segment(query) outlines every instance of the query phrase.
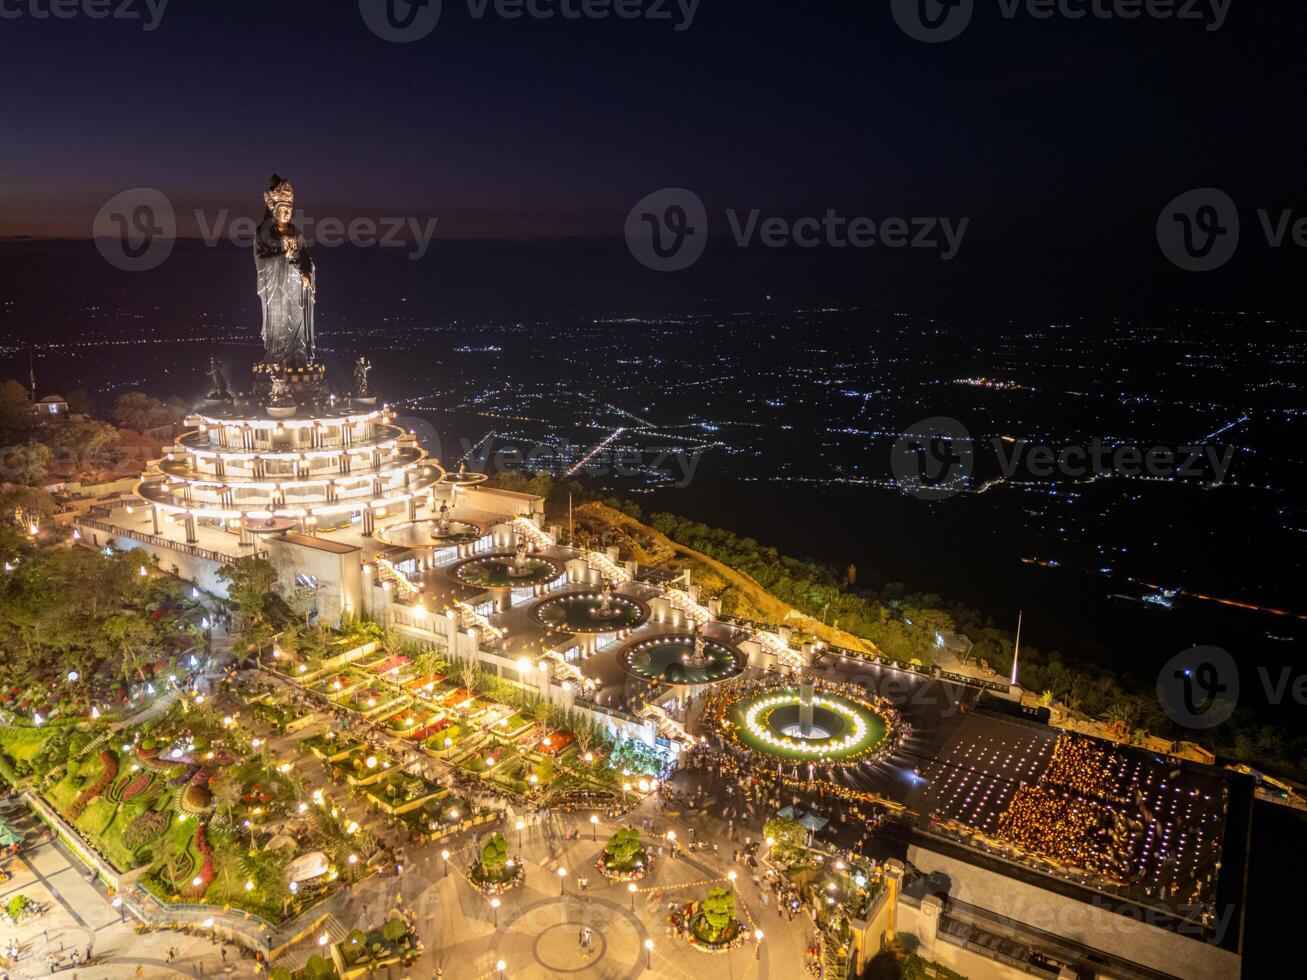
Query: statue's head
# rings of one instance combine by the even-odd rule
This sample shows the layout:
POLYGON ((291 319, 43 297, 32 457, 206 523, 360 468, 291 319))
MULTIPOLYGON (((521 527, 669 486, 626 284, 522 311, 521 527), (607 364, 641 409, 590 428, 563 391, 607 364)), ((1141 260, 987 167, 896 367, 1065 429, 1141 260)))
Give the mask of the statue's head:
POLYGON ((270 179, 268 190, 263 195, 266 207, 279 224, 288 224, 293 216, 294 192, 291 182, 275 174, 270 179))

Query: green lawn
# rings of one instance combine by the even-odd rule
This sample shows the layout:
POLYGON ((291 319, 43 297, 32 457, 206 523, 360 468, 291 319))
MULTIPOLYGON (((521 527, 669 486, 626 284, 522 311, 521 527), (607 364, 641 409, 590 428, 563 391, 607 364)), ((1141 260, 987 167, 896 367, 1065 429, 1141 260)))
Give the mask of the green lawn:
POLYGON ((29 762, 42 748, 54 729, 43 727, 41 728, 0 728, 0 751, 19 762, 29 762))

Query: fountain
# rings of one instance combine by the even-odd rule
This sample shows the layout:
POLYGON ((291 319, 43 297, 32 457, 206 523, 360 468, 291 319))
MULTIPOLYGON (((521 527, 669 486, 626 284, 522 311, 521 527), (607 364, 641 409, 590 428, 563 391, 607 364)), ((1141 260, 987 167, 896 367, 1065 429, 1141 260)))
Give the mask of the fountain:
POLYGON ((524 537, 518 537, 515 547, 515 556, 505 573, 512 578, 523 578, 533 575, 537 569, 528 564, 529 545, 524 537))
POLYGON ((812 680, 805 678, 800 684, 799 721, 799 737, 806 739, 813 738, 813 710, 814 684, 812 680))
POLYGON ((590 617, 599 620, 612 620, 623 616, 625 611, 613 605, 612 583, 606 579, 602 591, 602 600, 599 606, 589 611, 590 617))
POLYGON ((636 641, 618 650, 617 661, 624 670, 645 680, 677 685, 711 684, 739 675, 748 664, 747 655, 737 647, 727 642, 706 637, 700 629, 692 633, 669 634, 636 641))
POLYGON ((711 661, 706 652, 706 646, 701 626, 696 624, 692 633, 693 645, 691 650, 682 655, 682 661, 687 667, 701 669, 709 665, 711 661))

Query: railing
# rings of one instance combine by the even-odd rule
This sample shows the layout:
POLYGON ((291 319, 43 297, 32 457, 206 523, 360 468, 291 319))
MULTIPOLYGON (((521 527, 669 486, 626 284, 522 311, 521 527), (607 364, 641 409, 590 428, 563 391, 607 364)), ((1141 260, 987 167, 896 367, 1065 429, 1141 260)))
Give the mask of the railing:
MULTIPOLYGON (((77 521, 81 526, 101 531, 119 537, 127 537, 145 544, 170 550, 218 563, 233 565, 239 561, 240 556, 232 556, 184 542, 178 542, 158 535, 138 530, 125 528, 90 518, 77 521)), ((268 553, 264 551, 253 551, 249 557, 266 558, 268 553)))

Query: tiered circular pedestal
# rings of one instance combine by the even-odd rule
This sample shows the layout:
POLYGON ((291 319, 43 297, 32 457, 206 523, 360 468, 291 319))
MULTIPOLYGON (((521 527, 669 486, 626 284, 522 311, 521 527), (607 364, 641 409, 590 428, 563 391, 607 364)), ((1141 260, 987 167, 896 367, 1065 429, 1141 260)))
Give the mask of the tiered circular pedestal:
POLYGON ((629 644, 617 652, 618 664, 629 673, 646 680, 673 685, 694 685, 718 682, 739 675, 747 665, 747 656, 736 647, 713 639, 704 638, 704 664, 694 664, 695 640, 689 633, 643 639, 629 644))
POLYGON ((603 610, 604 597, 602 592, 595 590, 570 593, 546 599, 532 607, 532 615, 538 623, 550 630, 578 635, 616 632, 635 628, 648 620, 651 614, 649 607, 643 602, 620 595, 610 595, 608 611, 603 610))
POLYGON ((470 522, 450 521, 442 532, 438 521, 429 520, 396 524, 378 530, 375 536, 387 545, 412 549, 453 547, 472 543, 480 539, 485 533, 483 528, 470 522))
POLYGON ((537 556, 529 556, 525 558, 522 572, 518 572, 515 566, 516 555, 512 553, 495 553, 464 560, 450 567, 449 574, 458 583, 469 587, 486 589, 495 588, 506 589, 545 585, 554 581, 564 574, 564 568, 555 561, 537 556))
POLYGON ((200 407, 190 421, 198 427, 179 438, 159 466, 159 475, 148 475, 137 487, 137 495, 163 513, 183 515, 192 540, 196 521, 250 534, 271 533, 297 527, 310 531, 345 527, 359 519, 364 533, 372 533, 376 519, 407 511, 411 518, 418 497, 439 482, 444 472, 382 409, 347 403, 294 407, 292 416, 256 405, 214 401, 200 407))

